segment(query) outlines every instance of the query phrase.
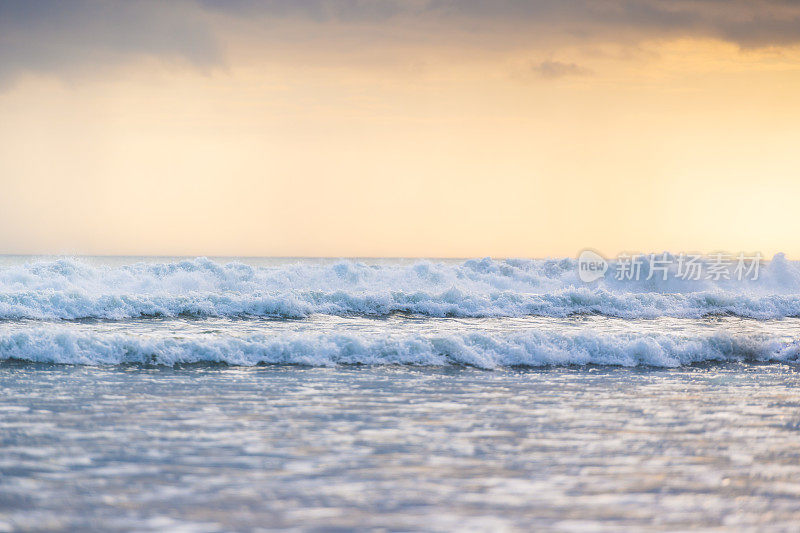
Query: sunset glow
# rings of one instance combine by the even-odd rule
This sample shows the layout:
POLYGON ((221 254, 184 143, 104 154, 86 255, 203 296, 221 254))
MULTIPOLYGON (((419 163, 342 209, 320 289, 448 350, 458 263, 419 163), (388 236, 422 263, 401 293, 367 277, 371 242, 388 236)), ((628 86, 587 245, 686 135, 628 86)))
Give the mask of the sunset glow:
MULTIPOLYGON (((0 13, 0 42, 7 43, 0 62, 0 170, 5 192, 0 198, 1 252, 9 253, 155 254, 313 256, 572 256, 586 246, 612 254, 625 250, 754 250, 800 257, 795 236, 800 109, 800 31, 767 35, 746 23, 750 3, 741 2, 721 16, 712 1, 670 3, 676 23, 658 24, 609 1, 607 17, 581 18, 580 2, 554 3, 547 15, 513 2, 492 3, 487 13, 418 2, 312 2, 301 8, 280 2, 224 4, 177 2, 158 13, 149 1, 126 4, 127 13, 113 14, 90 1, 70 13, 84 21, 80 31, 53 6, 38 25, 23 28, 25 13, 0 13), (135 34, 129 23, 152 29, 135 34), (34 38, 43 50, 28 50, 34 38)), ((798 17, 799 8, 776 2, 769 13, 798 17)))

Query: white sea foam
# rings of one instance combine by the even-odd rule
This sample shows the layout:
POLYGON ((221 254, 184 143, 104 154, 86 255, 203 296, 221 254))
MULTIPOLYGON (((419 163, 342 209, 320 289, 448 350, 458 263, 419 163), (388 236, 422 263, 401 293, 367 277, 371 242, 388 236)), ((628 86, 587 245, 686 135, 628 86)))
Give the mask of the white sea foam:
POLYGON ((94 365, 139 364, 171 365, 205 362, 247 366, 262 364, 280 364, 322 366, 362 364, 369 365, 467 365, 486 369, 515 366, 603 365, 673 367, 702 362, 719 361, 768 361, 797 362, 800 357, 800 344, 761 337, 738 336, 724 333, 688 336, 661 334, 627 334, 586 331, 570 334, 539 331, 530 331, 500 334, 483 332, 452 333, 444 335, 396 335, 309 333, 293 333, 273 335, 167 337, 163 335, 139 335, 78 331, 72 328, 50 327, 29 329, 0 335, 0 360, 17 360, 44 363, 94 365))
POLYGON ((800 264, 778 255, 763 268, 757 281, 718 280, 686 281, 679 280, 619 281, 611 276, 589 285, 579 281, 573 259, 543 260, 470 260, 461 263, 425 261, 407 264, 368 264, 352 261, 255 267, 238 262, 224 264, 203 258, 165 263, 140 263, 119 267, 97 266, 78 259, 61 259, 0 268, 0 319, 30 319, 39 320, 91 318, 118 319, 146 316, 268 316, 299 318, 317 313, 344 315, 352 314, 384 316, 396 312, 433 316, 490 317, 537 315, 560 316, 588 313, 629 318, 696 317, 714 314, 730 314, 761 319, 800 316, 800 264))

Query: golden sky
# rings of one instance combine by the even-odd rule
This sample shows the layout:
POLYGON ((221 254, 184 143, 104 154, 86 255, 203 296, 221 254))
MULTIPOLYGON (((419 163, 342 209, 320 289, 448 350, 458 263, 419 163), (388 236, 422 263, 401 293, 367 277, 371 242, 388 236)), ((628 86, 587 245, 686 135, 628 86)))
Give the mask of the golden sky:
POLYGON ((800 189, 800 5, 780 0, 724 3, 705 0, 475 2, 317 0, 306 2, 73 2, 5 3, 0 10, 0 253, 328 256, 573 256, 588 246, 612 256, 620 251, 783 252, 800 259, 798 204, 800 189))

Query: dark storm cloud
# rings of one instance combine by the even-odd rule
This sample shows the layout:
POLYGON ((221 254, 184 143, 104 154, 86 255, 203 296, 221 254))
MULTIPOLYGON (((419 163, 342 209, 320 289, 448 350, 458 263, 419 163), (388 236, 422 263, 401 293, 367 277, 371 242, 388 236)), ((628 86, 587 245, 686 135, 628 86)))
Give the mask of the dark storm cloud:
MULTIPOLYGON (((722 39, 747 47, 794 44, 800 42, 800 1, 794 0, 459 0, 172 0, 168 2, 141 0, 0 0, 0 84, 25 71, 61 72, 71 68, 113 64, 133 57, 148 56, 179 59, 197 65, 211 65, 220 61, 219 42, 225 39, 215 29, 215 23, 225 18, 251 22, 254 28, 298 24, 307 29, 296 33, 297 43, 281 42, 281 46, 310 46, 302 31, 314 32, 319 49, 337 46, 324 40, 324 28, 327 23, 353 24, 353 32, 371 29, 370 37, 385 24, 393 26, 392 39, 402 39, 404 34, 416 44, 439 43, 451 39, 456 45, 471 35, 480 36, 479 45, 501 47, 508 43, 534 48, 542 44, 572 42, 579 43, 602 39, 624 43, 656 38, 705 37, 722 39)), ((537 67, 544 76, 566 68, 542 64, 537 67)), ((259 32, 264 46, 269 47, 269 32, 259 32)))

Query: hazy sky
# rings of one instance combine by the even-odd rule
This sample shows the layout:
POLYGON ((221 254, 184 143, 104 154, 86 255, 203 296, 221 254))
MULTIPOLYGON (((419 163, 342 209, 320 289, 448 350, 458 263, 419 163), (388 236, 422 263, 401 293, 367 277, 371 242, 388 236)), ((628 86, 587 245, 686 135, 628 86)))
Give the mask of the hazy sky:
POLYGON ((792 0, 612 0, 450 1, 446 0, 114 1, 1 1, 0 10, 0 253, 376 256, 572 256, 587 246, 611 255, 621 251, 782 251, 800 259, 800 2, 792 0))

